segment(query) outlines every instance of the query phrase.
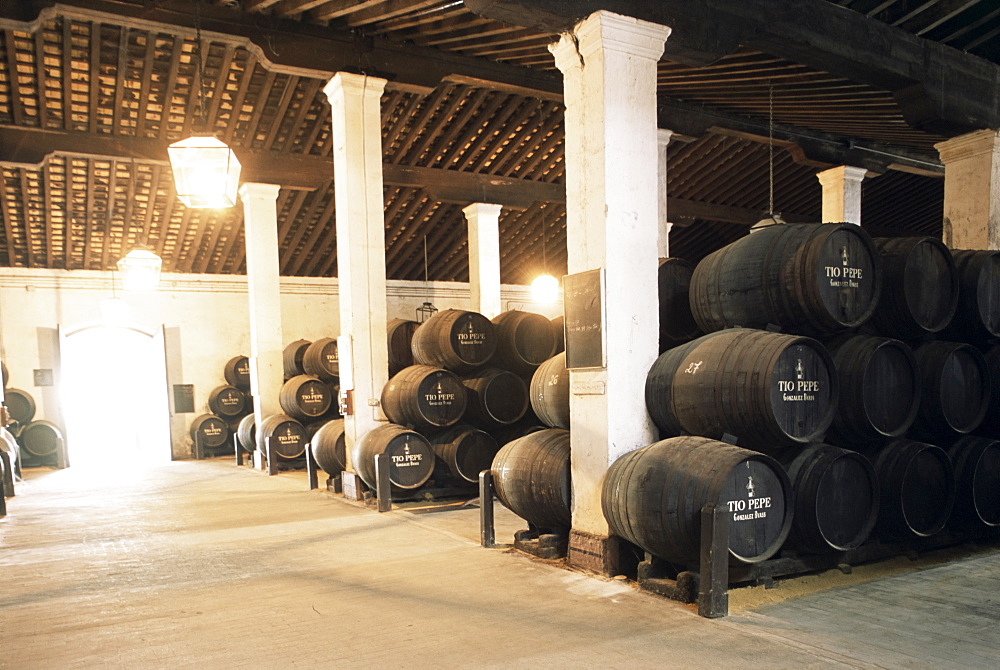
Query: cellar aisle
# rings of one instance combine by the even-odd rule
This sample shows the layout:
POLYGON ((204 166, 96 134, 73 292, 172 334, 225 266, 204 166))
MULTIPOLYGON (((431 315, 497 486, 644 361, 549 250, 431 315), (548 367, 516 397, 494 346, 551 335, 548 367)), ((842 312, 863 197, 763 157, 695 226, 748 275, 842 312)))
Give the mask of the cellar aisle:
MULTIPOLYGON (((321 491, 306 491, 302 472, 271 477, 216 459, 169 463, 112 481, 89 478, 81 472, 40 470, 29 473, 0 528, 0 668, 478 668, 535 667, 619 668, 996 667, 1000 662, 999 550, 857 586, 843 587, 711 621, 697 617, 692 608, 636 591, 628 585, 571 572, 508 550, 479 548, 476 508, 442 513, 397 512, 380 515, 321 491)), ((522 525, 498 506, 501 541, 522 525)))

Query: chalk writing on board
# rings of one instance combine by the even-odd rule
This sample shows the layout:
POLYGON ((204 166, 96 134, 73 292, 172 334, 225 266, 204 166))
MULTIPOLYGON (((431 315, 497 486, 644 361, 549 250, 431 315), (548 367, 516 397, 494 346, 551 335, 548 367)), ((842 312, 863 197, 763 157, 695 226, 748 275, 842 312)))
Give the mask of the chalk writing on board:
POLYGON ((564 297, 567 368, 592 368, 603 367, 605 363, 603 327, 604 313, 602 299, 602 270, 598 269, 565 276, 564 281, 564 297))

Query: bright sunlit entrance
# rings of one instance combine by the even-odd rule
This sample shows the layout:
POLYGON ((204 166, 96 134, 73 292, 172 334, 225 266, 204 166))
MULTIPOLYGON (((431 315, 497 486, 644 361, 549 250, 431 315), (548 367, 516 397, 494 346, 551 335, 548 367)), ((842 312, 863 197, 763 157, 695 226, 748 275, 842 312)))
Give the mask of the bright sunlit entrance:
POLYGON ((72 468, 87 468, 111 476, 170 459, 169 421, 163 338, 161 332, 147 332, 139 328, 92 326, 67 332, 61 342, 62 376, 62 402, 66 424, 69 461, 72 468))

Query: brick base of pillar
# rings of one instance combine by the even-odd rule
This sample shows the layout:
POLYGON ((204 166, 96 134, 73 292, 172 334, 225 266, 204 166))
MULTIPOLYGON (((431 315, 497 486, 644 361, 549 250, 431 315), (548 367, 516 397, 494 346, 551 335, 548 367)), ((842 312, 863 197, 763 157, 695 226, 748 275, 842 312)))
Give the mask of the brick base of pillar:
POLYGON ((570 531, 567 559, 567 564, 609 577, 619 574, 619 539, 615 536, 608 537, 574 529, 570 531))

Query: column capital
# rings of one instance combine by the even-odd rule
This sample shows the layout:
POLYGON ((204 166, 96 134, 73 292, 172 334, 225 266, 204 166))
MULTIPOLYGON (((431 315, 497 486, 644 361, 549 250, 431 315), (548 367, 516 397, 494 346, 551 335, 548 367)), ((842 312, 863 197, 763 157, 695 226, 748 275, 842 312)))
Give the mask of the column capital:
POLYGON ((670 142, 674 133, 674 131, 667 129, 657 129, 657 140, 658 146, 662 148, 667 146, 670 142))
POLYGON ((242 200, 246 201, 252 199, 264 200, 268 199, 273 201, 276 200, 280 189, 280 185, 272 184, 248 182, 241 185, 239 189, 239 194, 242 200))
POLYGON ((337 72, 327 83, 323 89, 328 99, 332 101, 333 97, 338 94, 347 92, 380 98, 387 83, 386 79, 372 76, 343 72, 337 72))
POLYGON ((934 145, 938 152, 942 162, 946 164, 972 157, 990 153, 1000 153, 1000 130, 983 129, 952 138, 934 145))
POLYGON ((820 181, 821 185, 826 186, 834 185, 844 181, 853 182, 860 182, 866 177, 868 172, 865 168, 844 165, 828 169, 817 173, 815 177, 820 181))
POLYGON ((584 59, 594 54, 598 49, 636 56, 656 61, 663 55, 664 43, 672 31, 669 27, 602 10, 593 13, 574 26, 573 32, 579 42, 579 51, 584 59))
POLYGON ((471 219, 472 217, 486 215, 499 216, 503 205, 490 203, 472 203, 462 209, 463 213, 467 219, 471 219))
POLYGON ((565 74, 575 68, 582 68, 583 64, 583 60, 578 48, 578 44, 571 34, 563 32, 558 41, 549 44, 548 49, 553 56, 557 67, 561 72, 565 74))

